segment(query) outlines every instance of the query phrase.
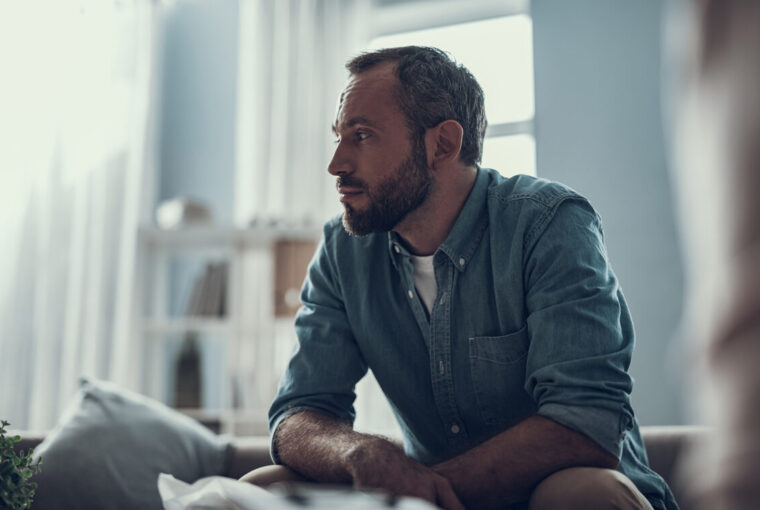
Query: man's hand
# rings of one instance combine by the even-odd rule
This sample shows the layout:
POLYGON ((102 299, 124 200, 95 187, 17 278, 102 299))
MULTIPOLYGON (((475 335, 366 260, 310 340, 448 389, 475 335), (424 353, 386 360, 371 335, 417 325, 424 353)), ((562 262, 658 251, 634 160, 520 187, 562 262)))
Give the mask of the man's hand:
POLYGON ((281 462, 301 475, 318 482, 344 484, 352 483, 356 488, 373 488, 382 489, 397 495, 419 497, 448 510, 464 510, 449 481, 441 475, 407 456, 398 446, 383 438, 360 433, 353 430, 350 424, 317 412, 304 411, 292 415, 282 421, 275 433, 277 449, 281 462))
POLYGON ((398 495, 418 497, 447 510, 464 510, 464 507, 454 492, 448 480, 431 469, 410 458, 399 448, 383 438, 370 438, 348 451, 345 457, 346 468, 352 478, 354 486, 358 488, 367 487, 383 489, 398 495))

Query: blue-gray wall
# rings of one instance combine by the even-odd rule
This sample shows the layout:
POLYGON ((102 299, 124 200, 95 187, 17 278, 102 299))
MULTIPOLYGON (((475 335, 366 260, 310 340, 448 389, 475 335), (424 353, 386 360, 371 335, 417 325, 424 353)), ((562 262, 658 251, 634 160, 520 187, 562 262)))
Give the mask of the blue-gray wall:
POLYGON ((636 381, 633 402, 640 421, 645 424, 669 424, 682 422, 683 409, 676 376, 671 368, 670 351, 682 308, 682 270, 664 147, 660 95, 660 66, 662 3, 656 0, 532 0, 536 99, 537 170, 540 176, 564 182, 588 197, 602 216, 610 258, 621 283, 636 325, 637 341, 631 372, 636 381))
POLYGON ((237 60, 237 0, 182 0, 169 5, 164 16, 163 37, 163 82, 161 95, 160 162, 161 173, 158 196, 159 201, 179 195, 188 195, 201 200, 211 206, 214 219, 221 224, 231 224, 233 217, 235 146, 235 123, 237 60))

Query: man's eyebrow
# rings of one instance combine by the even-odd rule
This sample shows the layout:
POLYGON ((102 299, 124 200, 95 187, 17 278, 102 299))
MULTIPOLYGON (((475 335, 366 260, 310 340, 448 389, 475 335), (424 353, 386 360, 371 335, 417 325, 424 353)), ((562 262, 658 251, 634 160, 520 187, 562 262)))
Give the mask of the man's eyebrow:
POLYGON ((367 118, 360 116, 358 117, 354 117, 350 119, 343 123, 339 127, 335 122, 331 126, 332 132, 337 135, 339 130, 339 128, 344 129, 352 127, 358 124, 362 124, 366 125, 370 127, 376 127, 376 124, 367 118))

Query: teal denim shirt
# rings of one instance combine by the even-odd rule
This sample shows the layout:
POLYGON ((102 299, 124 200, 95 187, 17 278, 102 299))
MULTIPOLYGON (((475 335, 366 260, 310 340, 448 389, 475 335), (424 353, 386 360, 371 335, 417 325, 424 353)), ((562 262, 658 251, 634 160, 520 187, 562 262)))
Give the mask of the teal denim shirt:
POLYGON ((371 367, 402 429, 406 453, 428 466, 460 454, 532 415, 539 414, 585 435, 621 460, 618 469, 630 478, 656 508, 678 508, 664 481, 650 469, 630 400, 632 380, 627 372, 634 344, 634 329, 621 289, 607 259, 600 219, 587 200, 563 185, 522 175, 507 179, 491 169, 479 169, 475 184, 450 234, 433 255, 438 294, 429 315, 414 286, 412 260, 395 233, 379 233, 357 238, 346 234, 339 217, 325 224, 323 238, 309 268, 301 294, 302 304, 295 321, 298 343, 270 410, 270 431, 272 435, 284 417, 309 408, 353 423, 356 384, 371 367))

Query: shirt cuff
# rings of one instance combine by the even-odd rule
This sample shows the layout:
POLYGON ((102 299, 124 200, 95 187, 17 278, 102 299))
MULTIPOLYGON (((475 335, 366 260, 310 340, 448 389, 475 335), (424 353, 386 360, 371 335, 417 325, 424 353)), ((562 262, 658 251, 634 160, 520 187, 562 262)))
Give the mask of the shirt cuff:
POLYGON ((571 406, 553 403, 549 403, 541 406, 538 410, 538 414, 554 421, 570 429, 583 434, 588 437, 609 453, 620 459, 622 454, 623 443, 627 431, 632 427, 625 414, 602 408, 590 407, 571 406))

